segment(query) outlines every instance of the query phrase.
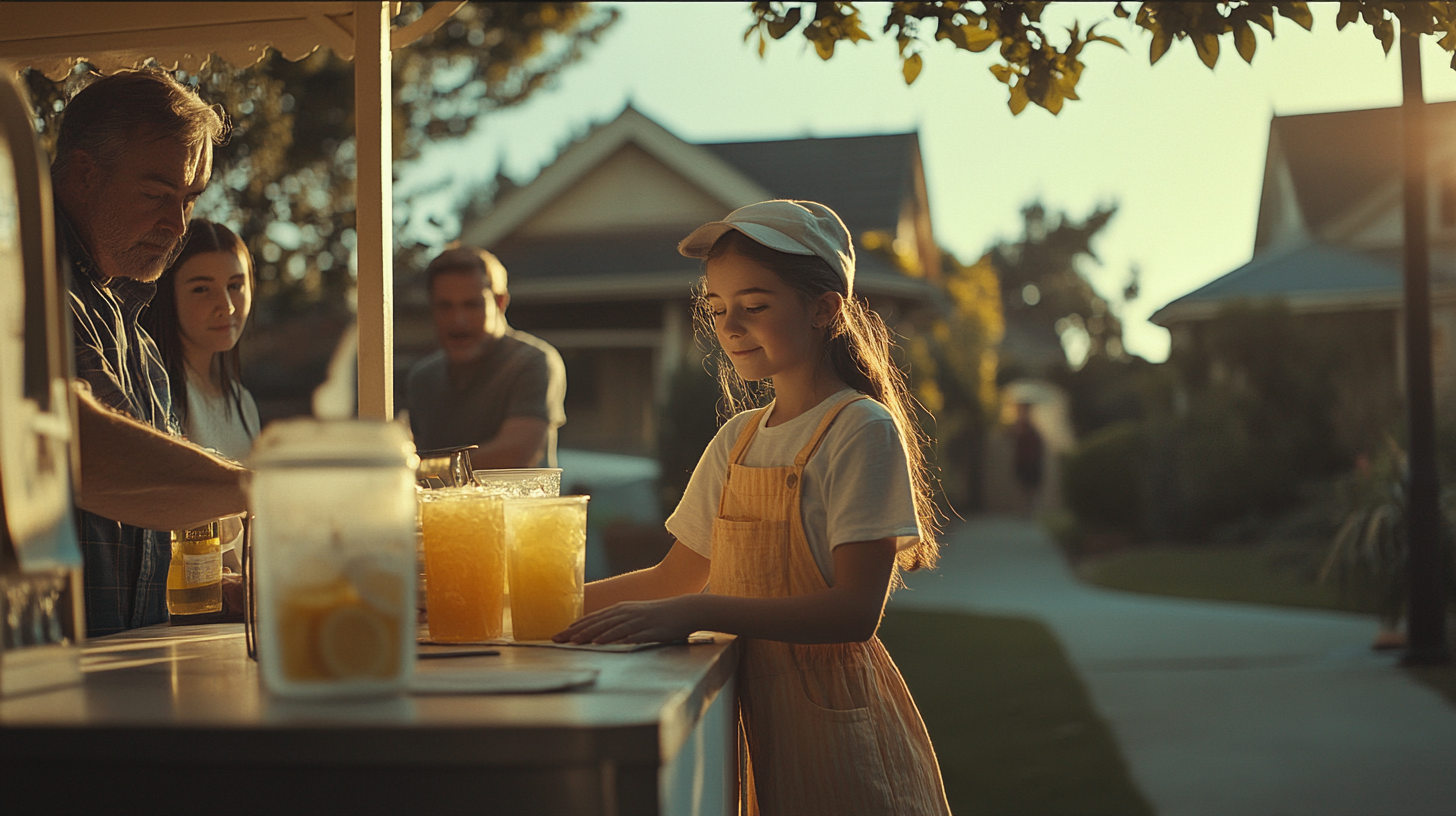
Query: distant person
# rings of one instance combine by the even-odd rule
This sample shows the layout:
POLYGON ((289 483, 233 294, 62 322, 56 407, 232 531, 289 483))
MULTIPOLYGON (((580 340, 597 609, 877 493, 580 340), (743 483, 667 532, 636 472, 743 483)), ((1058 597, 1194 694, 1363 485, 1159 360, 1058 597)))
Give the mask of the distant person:
POLYGON ((902 570, 932 566, 936 557, 935 519, 911 396, 892 358, 890 336, 882 321, 853 294, 854 252, 850 234, 834 212, 817 202, 771 201, 747 206, 697 229, 678 246, 682 255, 704 259, 704 300, 724 359, 719 372, 729 399, 745 381, 771 381, 774 400, 767 408, 741 412, 724 424, 698 462, 681 502, 665 525, 676 540, 658 565, 587 585, 584 616, 555 639, 583 643, 675 641, 705 629, 739 635, 739 719, 747 750, 739 811, 770 814, 837 813, 883 816, 949 816, 934 750, 912 697, 876 633, 890 589, 902 570))
MULTIPOLYGON (((168 374, 173 414, 179 419, 187 440, 239 462, 246 459, 261 425, 254 396, 241 384, 239 342, 250 314, 254 284, 253 261, 243 241, 226 226, 202 219, 194 219, 189 225, 183 250, 158 279, 156 296, 142 315, 142 323, 156 342, 168 374)), ((235 573, 241 574, 240 525, 227 524, 223 531, 224 564, 235 573)))
POLYGON ((70 99, 63 112, 51 174, 56 199, 59 242, 71 264, 69 299, 77 378, 83 381, 77 423, 81 469, 77 521, 83 559, 87 632, 96 636, 167 621, 166 584, 171 552, 167 529, 198 524, 247 509, 237 469, 172 436, 180 431, 173 420, 168 376, 153 339, 138 322, 138 314, 155 295, 156 280, 181 251, 191 210, 210 179, 213 147, 226 137, 228 126, 221 111, 161 70, 124 71, 96 80, 70 99), (137 421, 105 416, 107 409, 137 421))
POLYGON ((1017 404, 1017 417, 1012 429, 1013 453, 1013 474, 1021 493, 1023 507, 1029 512, 1033 510, 1042 485, 1045 454, 1045 447, 1043 437, 1031 419, 1032 404, 1022 402, 1017 404))
POLYGON ((478 445, 471 455, 474 469, 555 466, 557 429, 565 422, 566 371, 557 349, 537 337, 512 329, 505 318, 509 300, 506 269, 495 256, 478 248, 457 245, 446 249, 425 269, 433 318, 441 348, 411 367, 407 383, 409 420, 418 450, 429 450, 478 445))

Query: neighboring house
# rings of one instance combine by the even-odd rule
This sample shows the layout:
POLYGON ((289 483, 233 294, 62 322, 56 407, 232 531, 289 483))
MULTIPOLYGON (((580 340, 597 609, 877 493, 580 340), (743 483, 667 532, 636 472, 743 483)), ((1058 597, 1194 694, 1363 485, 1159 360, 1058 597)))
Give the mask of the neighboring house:
MULTIPOLYGON (((630 107, 568 148, 533 181, 506 194, 479 218, 463 224, 461 240, 496 252, 508 270, 511 299, 508 316, 513 326, 547 339, 561 351, 568 367, 567 422, 560 435, 561 447, 644 455, 653 453, 658 410, 673 374, 686 363, 696 364, 702 355, 693 336, 691 292, 701 273, 700 262, 679 256, 675 245, 700 223, 719 219, 737 207, 772 198, 814 199, 841 214, 858 245, 866 234, 895 246, 903 262, 897 267, 886 254, 859 250, 856 288, 892 327, 930 303, 940 260, 931 225, 917 134, 706 144, 687 143, 630 107), (901 265, 921 274, 918 279, 902 272, 901 265)), ((428 321, 428 314, 400 314, 398 322, 428 321)), ((424 336, 421 331, 402 325, 396 336, 424 336)), ((427 349, 399 349, 404 360, 427 349)))
MULTIPOLYGON (((1378 413, 1371 405, 1393 406, 1403 389, 1403 249, 1401 119, 1399 107, 1272 118, 1253 255, 1248 263, 1161 308, 1150 320, 1171 330, 1173 354, 1197 348, 1214 360, 1210 376, 1237 376, 1219 368, 1216 349, 1207 348, 1207 322, 1231 304, 1281 301, 1298 320, 1372 337, 1370 355, 1356 367, 1333 375, 1366 396, 1367 407, 1350 409, 1366 415, 1378 413)), ((1438 399, 1448 403, 1456 392, 1456 358, 1449 347, 1456 334, 1456 102, 1428 105, 1429 193, 1434 364, 1438 399)))

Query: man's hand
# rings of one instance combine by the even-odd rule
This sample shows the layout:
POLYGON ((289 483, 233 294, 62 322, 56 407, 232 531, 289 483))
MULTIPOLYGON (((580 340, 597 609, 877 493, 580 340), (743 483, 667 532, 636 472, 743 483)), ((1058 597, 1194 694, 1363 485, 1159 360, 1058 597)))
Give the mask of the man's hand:
POLYGON ((242 621, 246 613, 245 606, 245 588, 242 575, 226 571, 222 576, 222 614, 228 618, 242 621))

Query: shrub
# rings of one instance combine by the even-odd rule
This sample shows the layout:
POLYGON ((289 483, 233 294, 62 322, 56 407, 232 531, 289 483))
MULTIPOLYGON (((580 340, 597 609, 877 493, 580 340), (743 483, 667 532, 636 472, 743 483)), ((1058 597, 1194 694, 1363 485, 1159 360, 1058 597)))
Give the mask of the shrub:
POLYGON ((1145 456, 1144 436, 1140 422, 1124 421, 1109 425, 1090 435, 1064 458, 1062 474, 1063 497, 1068 508, 1088 527, 1132 532, 1141 529, 1144 460, 1145 456))

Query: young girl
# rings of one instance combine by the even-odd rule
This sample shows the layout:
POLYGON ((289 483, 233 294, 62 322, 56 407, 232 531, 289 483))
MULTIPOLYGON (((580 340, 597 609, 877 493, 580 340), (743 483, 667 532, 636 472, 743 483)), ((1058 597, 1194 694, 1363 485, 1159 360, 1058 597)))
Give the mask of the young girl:
MULTIPOLYGON (((156 293, 141 321, 157 343, 168 372, 173 410, 190 441, 237 461, 245 460, 260 426, 255 398, 241 385, 238 342, 250 313, 253 288, 253 259, 241 239, 226 226, 196 218, 189 224, 184 249, 158 280, 156 293)), ((240 572, 235 552, 225 555, 225 563, 240 572)), ((241 529, 225 524, 228 530, 241 529)))
POLYGON ((853 296, 854 252, 849 233, 834 211, 814 202, 781 200, 747 206, 696 230, 678 246, 683 255, 707 259, 700 305, 708 311, 719 346, 731 365, 718 371, 731 405, 746 381, 771 382, 774 401, 764 409, 739 413, 723 426, 700 460, 679 506, 666 523, 677 541, 658 566, 588 585, 585 616, 556 638, 579 643, 670 641, 704 629, 743 637, 738 699, 748 761, 740 787, 743 811, 770 814, 948 814, 937 762, 921 718, 895 666, 875 635, 888 593, 900 570, 933 565, 938 547, 925 467, 903 377, 889 360, 890 338, 881 320, 853 296))

